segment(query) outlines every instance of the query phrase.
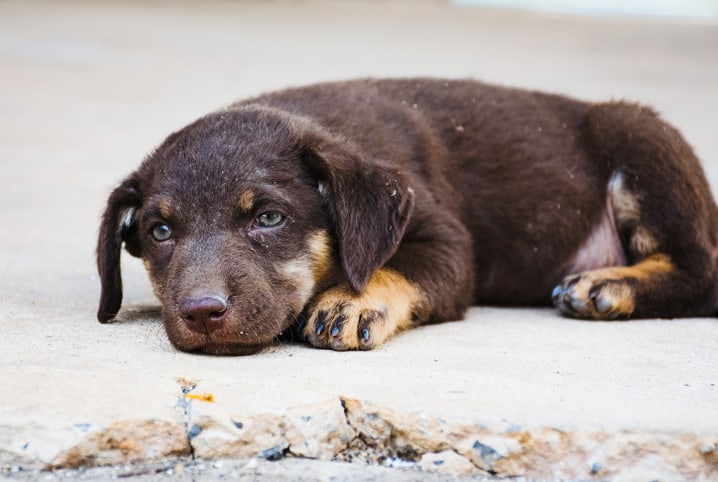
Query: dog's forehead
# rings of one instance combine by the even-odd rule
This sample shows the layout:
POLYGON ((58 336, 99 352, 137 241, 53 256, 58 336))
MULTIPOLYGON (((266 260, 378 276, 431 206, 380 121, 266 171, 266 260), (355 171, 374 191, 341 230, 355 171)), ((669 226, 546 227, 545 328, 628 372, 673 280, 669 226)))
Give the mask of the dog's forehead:
POLYGON ((161 200, 162 206, 170 206, 187 214, 192 212, 201 217, 203 213, 215 215, 224 212, 230 214, 237 209, 248 212, 252 210, 260 199, 288 202, 292 194, 309 188, 311 181, 299 171, 294 172, 285 165, 281 169, 271 163, 247 168, 249 163, 243 163, 225 168, 208 160, 189 168, 169 170, 155 181, 151 190, 155 199, 161 200))
POLYGON ((292 141, 290 133, 278 126, 269 126, 264 123, 257 124, 250 122, 226 122, 222 119, 215 121, 211 118, 198 121, 170 137, 166 143, 158 149, 157 156, 164 168, 185 173, 191 175, 196 173, 201 175, 213 171, 229 171, 251 175, 256 172, 261 176, 266 175, 265 171, 290 156, 292 141))
POLYGON ((147 161, 148 167, 154 171, 152 178, 154 190, 179 190, 196 194, 206 189, 235 191, 237 186, 245 183, 262 184, 290 184, 302 174, 303 168, 300 161, 296 141, 290 128, 284 120, 274 114, 248 109, 241 109, 236 111, 224 111, 208 115, 170 136, 147 161))

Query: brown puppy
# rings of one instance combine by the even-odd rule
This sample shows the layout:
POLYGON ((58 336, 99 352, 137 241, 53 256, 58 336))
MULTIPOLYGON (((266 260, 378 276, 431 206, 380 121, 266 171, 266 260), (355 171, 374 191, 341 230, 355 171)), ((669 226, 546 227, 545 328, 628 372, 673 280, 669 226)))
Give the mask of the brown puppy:
POLYGON ((178 349, 218 354, 245 354, 257 351, 291 329, 297 329, 312 345, 340 350, 374 348, 395 333, 415 324, 459 319, 470 304, 534 305, 552 302, 566 315, 597 320, 714 315, 718 302, 716 275, 718 220, 716 207, 698 161, 682 136, 647 107, 620 102, 590 104, 554 95, 492 86, 473 81, 410 79, 406 80, 364 80, 324 84, 278 92, 241 102, 202 118, 171 136, 111 194, 100 231, 97 260, 103 285, 98 317, 102 323, 113 319, 121 305, 120 249, 123 243, 131 254, 143 258, 162 306, 167 336, 178 349))

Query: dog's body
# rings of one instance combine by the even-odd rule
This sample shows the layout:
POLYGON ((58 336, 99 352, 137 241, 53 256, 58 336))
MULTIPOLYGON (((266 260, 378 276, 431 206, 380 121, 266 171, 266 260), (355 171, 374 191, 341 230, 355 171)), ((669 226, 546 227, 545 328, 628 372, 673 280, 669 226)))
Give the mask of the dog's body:
POLYGON ((717 262, 718 212, 697 159, 679 133, 646 107, 624 103, 589 104, 554 95, 497 87, 473 81, 411 80, 365 80, 317 85, 260 96, 204 117, 170 137, 111 195, 101 230, 97 257, 103 286, 98 318, 105 323, 117 313, 121 304, 120 249, 124 240, 129 253, 144 258, 162 307, 165 326, 171 342, 181 350, 236 354, 254 352, 295 326, 313 346, 341 349, 370 349, 411 324, 459 319, 471 303, 527 305, 554 303, 566 315, 592 319, 713 315, 718 307, 717 262))

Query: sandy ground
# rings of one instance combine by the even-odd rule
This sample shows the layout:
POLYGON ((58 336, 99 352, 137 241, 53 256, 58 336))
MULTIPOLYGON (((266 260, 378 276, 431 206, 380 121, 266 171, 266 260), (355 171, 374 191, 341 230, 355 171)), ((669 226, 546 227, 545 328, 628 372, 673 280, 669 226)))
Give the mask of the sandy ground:
POLYGON ((248 413, 285 408, 343 395, 395 408, 494 423, 708 434, 718 434, 718 323, 715 319, 651 320, 626 323, 589 323, 561 318, 551 309, 473 308, 465 321, 415 329, 370 353, 340 353, 316 350, 300 344, 275 346, 254 357, 216 358, 178 353, 168 343, 153 308, 157 305, 140 262, 124 257, 125 310, 116 324, 100 325, 94 318, 99 290, 93 254, 99 216, 109 190, 169 133, 207 112, 241 97, 285 86, 361 76, 431 76, 466 77, 564 93, 588 99, 628 98, 651 104, 681 130, 703 160, 711 184, 718 187, 718 141, 715 116, 718 107, 718 27, 710 23, 615 19, 600 20, 451 7, 439 2, 394 3, 374 2, 64 2, 0 1, 0 324, 0 364, 4 387, 0 395, 0 462, 19 460, 49 461, 57 452, 82 439, 87 431, 119 419, 176 418, 177 376, 201 380, 199 389, 216 394, 218 410, 248 413))

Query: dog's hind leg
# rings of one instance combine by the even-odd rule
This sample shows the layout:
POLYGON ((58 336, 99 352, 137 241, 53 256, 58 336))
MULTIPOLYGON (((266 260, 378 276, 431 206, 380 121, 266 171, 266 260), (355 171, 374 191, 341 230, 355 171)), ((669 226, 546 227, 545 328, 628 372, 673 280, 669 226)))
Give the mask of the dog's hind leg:
POLYGON ((591 155, 613 173, 607 187, 607 205, 625 254, 627 266, 611 266, 582 272, 566 277, 553 292, 553 303, 566 315, 591 319, 664 318, 714 315, 718 305, 717 269, 718 245, 718 213, 703 172, 691 149, 676 130, 665 123, 650 109, 623 103, 599 104, 587 115, 586 136, 591 155))

